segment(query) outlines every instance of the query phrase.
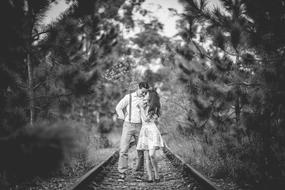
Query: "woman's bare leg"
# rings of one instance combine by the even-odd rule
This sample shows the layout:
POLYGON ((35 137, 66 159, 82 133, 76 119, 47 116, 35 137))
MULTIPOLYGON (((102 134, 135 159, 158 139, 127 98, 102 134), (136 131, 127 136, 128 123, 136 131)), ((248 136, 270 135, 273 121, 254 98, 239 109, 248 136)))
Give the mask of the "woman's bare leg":
POLYGON ((146 153, 145 157, 146 155, 146 167, 148 175, 148 179, 151 180, 152 180, 152 176, 151 163, 150 158, 149 151, 145 151, 146 153))
POLYGON ((155 179, 159 179, 158 171, 158 167, 155 152, 156 154, 156 150, 155 149, 151 149, 150 151, 149 149, 149 156, 152 164, 153 170, 154 168, 155 179))

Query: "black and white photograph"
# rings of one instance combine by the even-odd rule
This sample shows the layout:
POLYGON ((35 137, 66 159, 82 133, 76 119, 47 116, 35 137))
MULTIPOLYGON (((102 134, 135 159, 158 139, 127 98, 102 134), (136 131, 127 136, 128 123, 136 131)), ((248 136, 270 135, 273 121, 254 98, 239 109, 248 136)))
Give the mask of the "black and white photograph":
POLYGON ((285 190, 285 0, 0 0, 0 190, 285 190))

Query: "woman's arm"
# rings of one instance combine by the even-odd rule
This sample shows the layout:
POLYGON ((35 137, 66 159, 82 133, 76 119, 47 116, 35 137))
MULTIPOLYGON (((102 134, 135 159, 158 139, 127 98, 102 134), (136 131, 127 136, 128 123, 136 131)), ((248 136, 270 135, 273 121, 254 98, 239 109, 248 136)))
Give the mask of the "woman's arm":
POLYGON ((158 123, 159 116, 157 114, 153 114, 151 117, 151 119, 154 123, 155 121, 156 126, 158 123))

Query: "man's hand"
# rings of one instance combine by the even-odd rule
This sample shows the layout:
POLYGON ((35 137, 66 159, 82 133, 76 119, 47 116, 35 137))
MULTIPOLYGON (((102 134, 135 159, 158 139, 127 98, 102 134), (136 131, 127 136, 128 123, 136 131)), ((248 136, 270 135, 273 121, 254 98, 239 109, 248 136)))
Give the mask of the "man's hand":
POLYGON ((116 119, 119 125, 123 124, 124 120, 124 118, 120 117, 117 115, 116 119))
POLYGON ((145 100, 143 100, 141 101, 136 105, 140 108, 145 108, 145 107, 147 103, 145 100))
POLYGON ((118 125, 122 126, 124 122, 124 119, 120 118, 117 119, 118 125))
POLYGON ((146 118, 145 122, 150 122, 150 118, 146 118))
POLYGON ((121 115, 121 117, 117 115, 115 116, 117 116, 117 120, 124 120, 124 119, 121 115))

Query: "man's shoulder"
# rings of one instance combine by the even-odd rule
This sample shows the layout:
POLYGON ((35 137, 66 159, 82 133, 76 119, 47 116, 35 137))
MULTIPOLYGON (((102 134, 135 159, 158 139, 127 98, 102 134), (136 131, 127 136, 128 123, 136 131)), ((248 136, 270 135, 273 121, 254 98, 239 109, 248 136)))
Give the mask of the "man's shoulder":
POLYGON ((135 99, 142 99, 142 97, 138 96, 136 92, 132 92, 127 94, 124 96, 124 99, 128 98, 129 100, 130 96, 135 99))
POLYGON ((125 95, 125 96, 129 97, 131 95, 133 97, 137 97, 137 96, 136 92, 131 92, 125 95))
POLYGON ((128 93, 123 96, 125 97, 129 97, 131 94, 133 97, 133 93, 128 93))
POLYGON ((133 93, 128 93, 124 95, 124 98, 126 98, 130 96, 130 94, 131 94, 133 93))
POLYGON ((133 98, 134 97, 133 93, 127 93, 127 95, 126 93, 122 99, 127 100, 130 98, 130 94, 133 98))

